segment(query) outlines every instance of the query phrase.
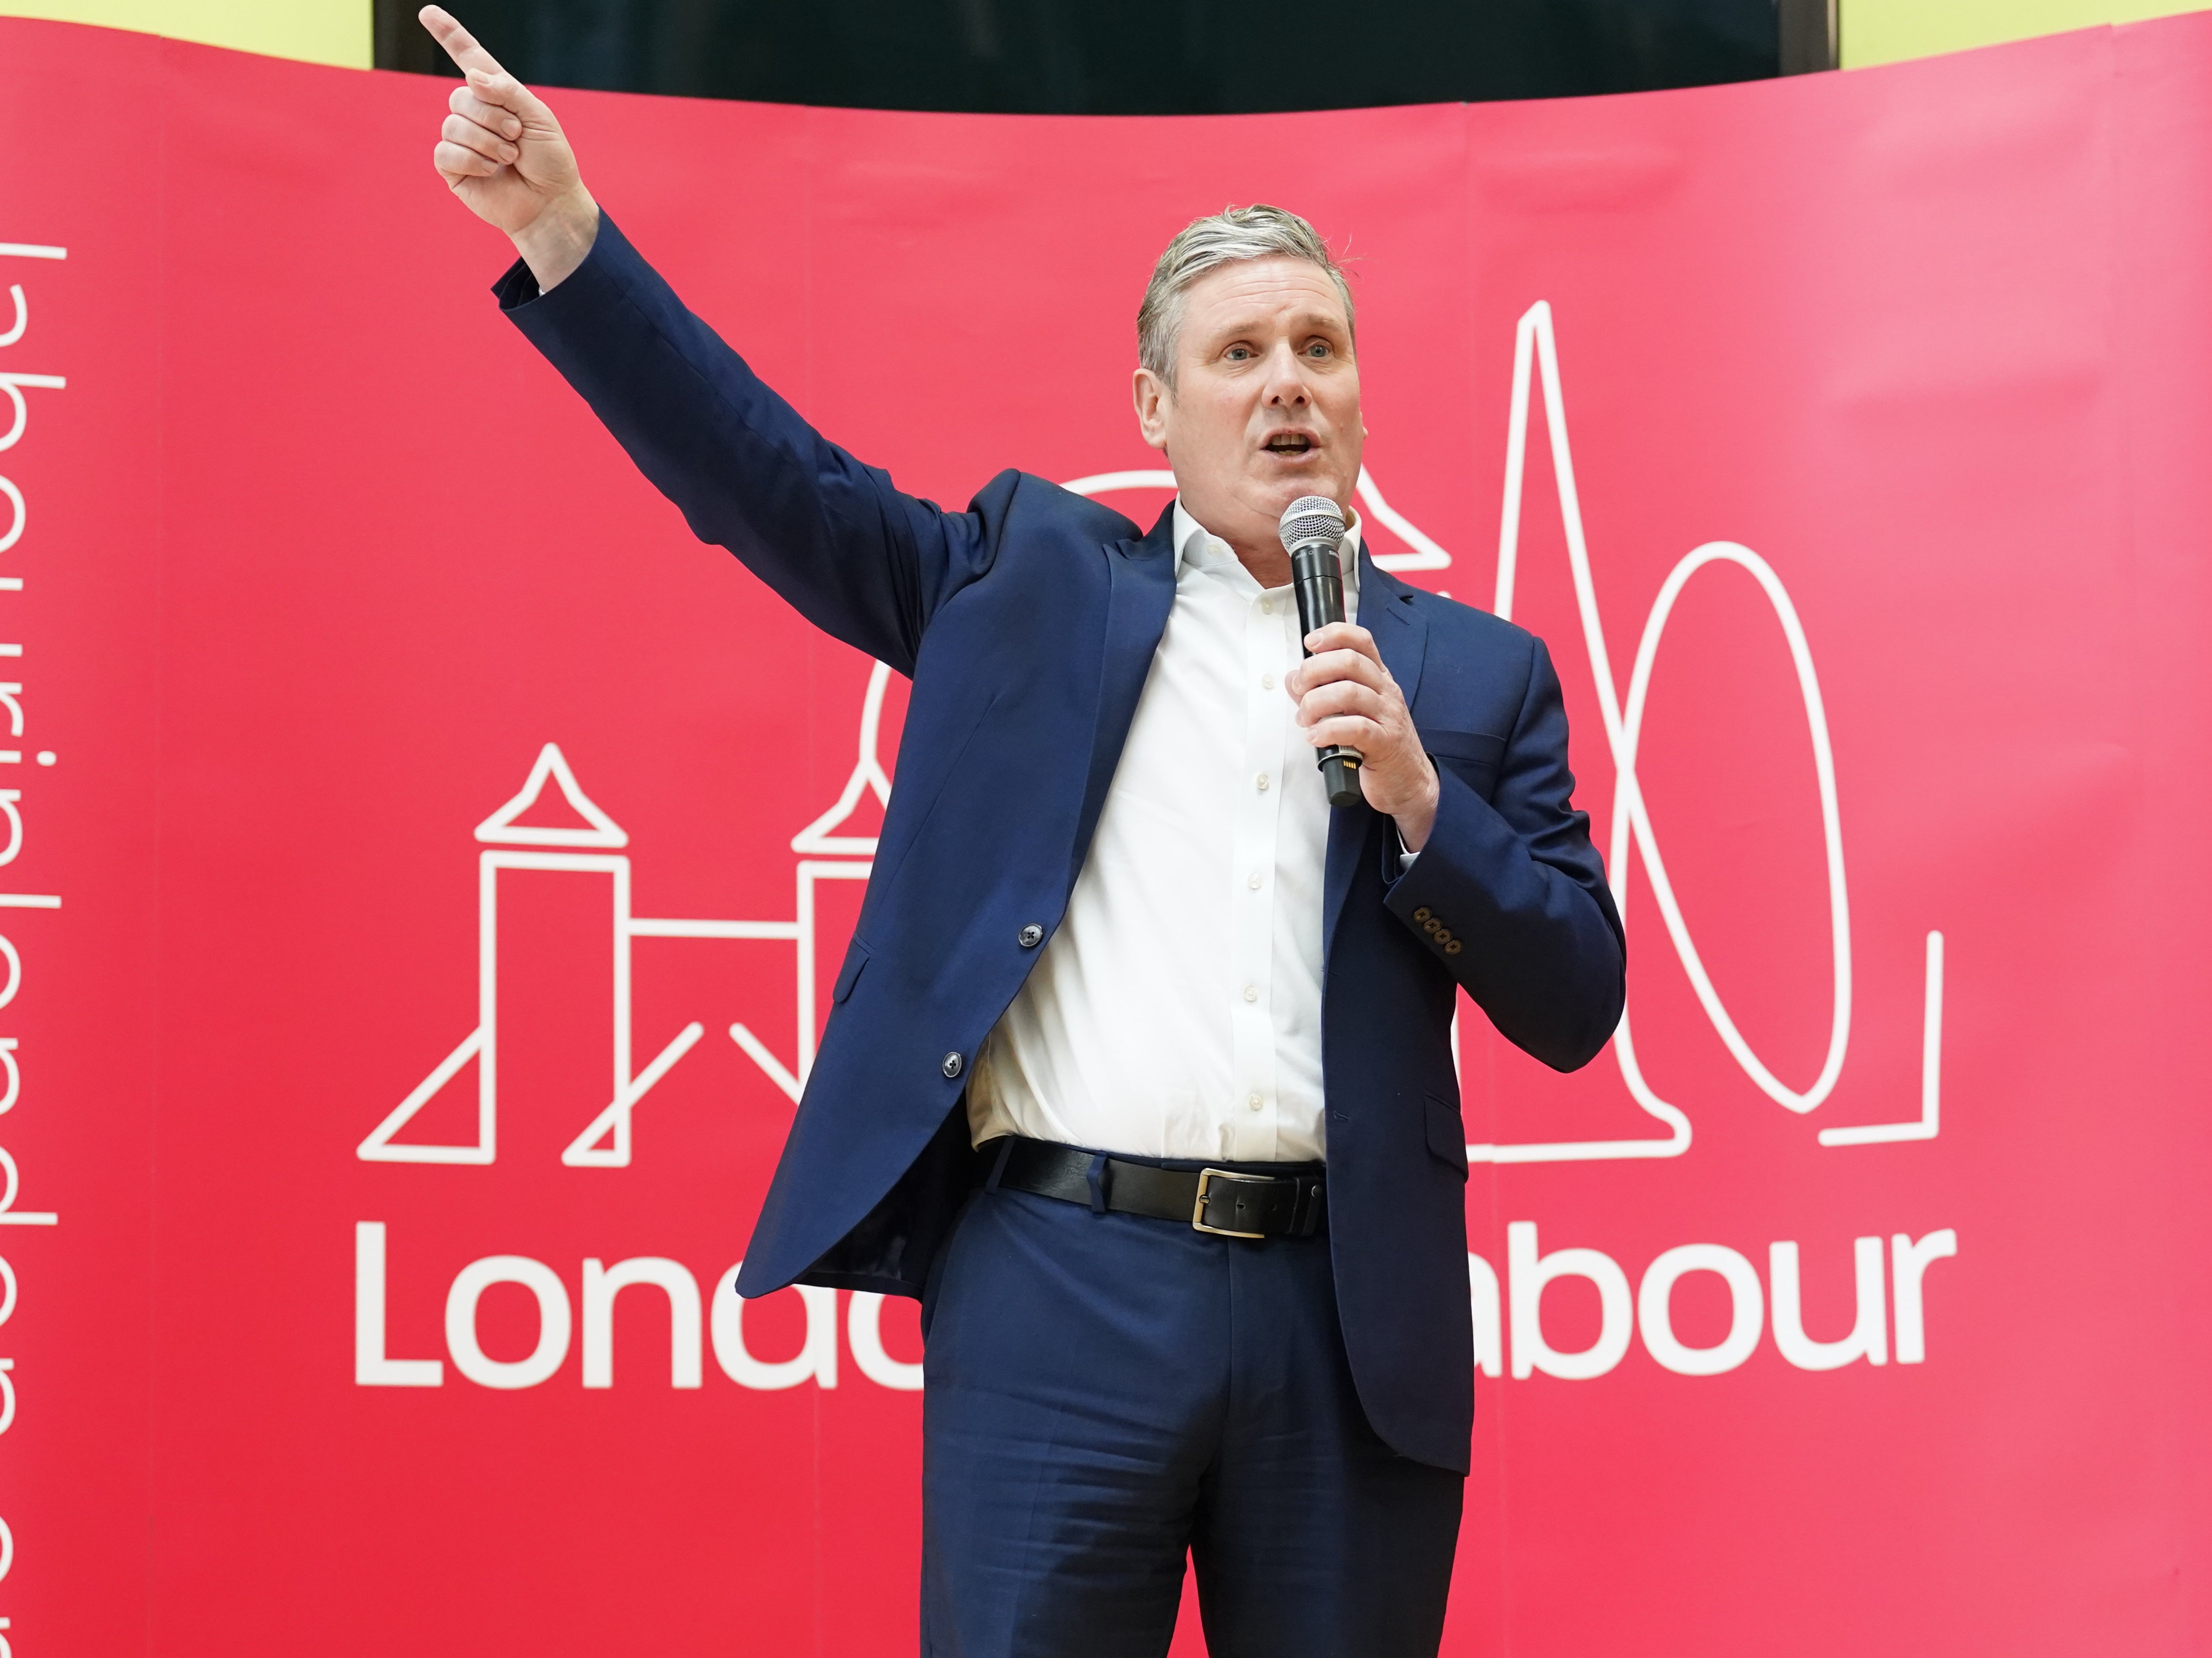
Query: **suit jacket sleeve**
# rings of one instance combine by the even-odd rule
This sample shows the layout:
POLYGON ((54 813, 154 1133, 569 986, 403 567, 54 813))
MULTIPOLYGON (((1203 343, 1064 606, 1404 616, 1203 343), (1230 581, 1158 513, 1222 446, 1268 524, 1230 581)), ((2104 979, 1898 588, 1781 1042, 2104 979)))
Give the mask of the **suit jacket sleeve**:
POLYGON ((1596 1055, 1618 1024, 1626 996, 1624 933, 1583 813, 1572 806, 1567 725, 1559 680, 1542 642, 1532 637, 1528 686, 1489 800, 1446 764, 1437 765, 1440 794, 1434 827, 1418 858, 1389 889, 1386 906, 1411 928, 1509 1040, 1557 1070, 1572 1071, 1596 1055))
POLYGON ((700 539, 726 547, 817 626, 911 676, 922 632, 940 604, 988 568, 995 544, 984 513, 951 513, 896 490, 889 477, 823 438, 679 299, 605 214, 587 258, 550 293, 543 293, 520 261, 494 285, 504 312, 581 395, 651 482, 677 506, 700 539))

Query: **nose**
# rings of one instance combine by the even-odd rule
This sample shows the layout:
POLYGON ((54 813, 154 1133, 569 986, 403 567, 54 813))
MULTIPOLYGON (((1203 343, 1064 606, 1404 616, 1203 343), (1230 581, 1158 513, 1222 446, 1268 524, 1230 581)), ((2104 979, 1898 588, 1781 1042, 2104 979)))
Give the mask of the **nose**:
POLYGON ((1279 343, 1270 353, 1265 396, 1268 405, 1302 408, 1310 401, 1310 387, 1306 380, 1304 361, 1287 342, 1279 343))

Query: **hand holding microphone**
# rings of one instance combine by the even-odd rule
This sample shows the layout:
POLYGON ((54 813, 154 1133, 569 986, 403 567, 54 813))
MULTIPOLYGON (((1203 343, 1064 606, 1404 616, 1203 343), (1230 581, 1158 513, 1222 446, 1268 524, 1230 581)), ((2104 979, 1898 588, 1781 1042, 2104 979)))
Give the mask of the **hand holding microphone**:
MULTIPOLYGON (((1291 562, 1292 581, 1303 635, 1310 635, 1325 625, 1344 621, 1340 550, 1346 531, 1342 513, 1335 502, 1324 496, 1308 495, 1293 501, 1279 518, 1279 536, 1291 562)), ((1358 804, 1364 799, 1357 774, 1362 757, 1358 750, 1341 744, 1322 748, 1318 760, 1329 805, 1336 808, 1358 804)))
POLYGON ((1318 645, 1285 681, 1297 703, 1299 721, 1315 744, 1330 805, 1341 808, 1362 802, 1394 817, 1407 849, 1418 852, 1425 842, 1437 811, 1438 783, 1404 697, 1368 629, 1346 623, 1340 550, 1346 530, 1340 508, 1326 496, 1306 496, 1292 502, 1279 520, 1282 544, 1289 556, 1302 632, 1318 645))

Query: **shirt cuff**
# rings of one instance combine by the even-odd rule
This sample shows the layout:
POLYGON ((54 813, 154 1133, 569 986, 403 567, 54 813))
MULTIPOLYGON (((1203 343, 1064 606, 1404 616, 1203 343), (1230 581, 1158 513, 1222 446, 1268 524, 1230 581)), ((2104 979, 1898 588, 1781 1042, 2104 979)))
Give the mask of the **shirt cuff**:
POLYGON ((1407 850, 1395 823, 1393 819, 1393 835, 1398 851, 1398 869, 1401 875, 1411 868, 1419 855, 1418 852, 1407 850))

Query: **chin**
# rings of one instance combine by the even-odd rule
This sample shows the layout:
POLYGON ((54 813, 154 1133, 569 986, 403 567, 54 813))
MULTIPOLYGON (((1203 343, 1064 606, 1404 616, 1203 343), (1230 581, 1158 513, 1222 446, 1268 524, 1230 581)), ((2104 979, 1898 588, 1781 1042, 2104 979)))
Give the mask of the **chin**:
POLYGON ((1292 500, 1311 495, 1322 496, 1341 504, 1351 500, 1352 490, 1339 479, 1320 475, 1287 480, 1282 488, 1283 505, 1286 507, 1292 500))

